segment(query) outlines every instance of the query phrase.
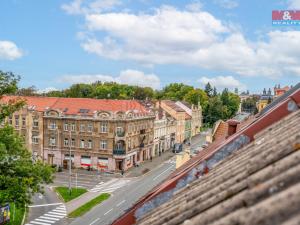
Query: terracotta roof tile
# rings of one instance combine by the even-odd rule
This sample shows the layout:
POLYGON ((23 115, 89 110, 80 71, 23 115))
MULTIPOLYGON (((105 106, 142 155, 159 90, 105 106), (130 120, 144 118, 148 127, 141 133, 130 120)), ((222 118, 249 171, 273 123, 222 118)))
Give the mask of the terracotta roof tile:
MULTIPOLYGON (((92 115, 96 111, 100 111, 125 112, 133 109, 136 113, 140 113, 144 114, 150 112, 141 104, 135 100, 111 100, 101 99, 79 98, 58 98, 52 97, 22 96, 21 98, 25 100, 28 106, 35 106, 34 110, 41 111, 45 111, 49 108, 56 110, 62 110, 65 114, 70 115, 74 115, 81 114, 80 111, 86 115, 92 115)), ((4 96, 1 101, 7 102, 9 100, 19 98, 16 96, 4 96)))
POLYGON ((236 151, 212 168, 209 173, 192 182, 186 187, 174 194, 170 201, 163 204, 144 216, 138 223, 155 225, 162 224, 170 225, 181 224, 195 225, 208 224, 281 224, 291 221, 299 221, 300 205, 300 153, 299 149, 300 137, 300 109, 292 114, 269 127, 253 142, 236 151))

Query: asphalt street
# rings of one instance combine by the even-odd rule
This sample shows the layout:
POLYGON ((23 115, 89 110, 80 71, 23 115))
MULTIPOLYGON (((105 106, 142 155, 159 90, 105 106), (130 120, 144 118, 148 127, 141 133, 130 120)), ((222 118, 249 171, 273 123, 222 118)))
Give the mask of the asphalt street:
MULTIPOLYGON (((34 195, 32 200, 33 204, 29 206, 29 210, 27 219, 25 224, 39 224, 44 225, 41 223, 45 223, 42 220, 47 221, 45 220, 49 221, 50 217, 54 218, 55 216, 56 220, 54 221, 58 222, 55 224, 59 224, 59 219, 55 215, 51 216, 51 215, 47 216, 47 215, 50 211, 54 210, 58 207, 64 207, 64 205, 62 201, 57 197, 56 193, 52 191, 49 187, 45 187, 45 193, 43 194, 38 194, 34 195), (39 218, 39 217, 44 216, 45 218, 39 218), (40 220, 36 220, 37 218, 41 219, 40 220)), ((62 212, 62 214, 66 214, 63 211, 62 212)))
POLYGON ((167 161, 143 176, 136 179, 131 182, 127 185, 113 193, 110 198, 94 208, 89 212, 83 216, 74 220, 70 220, 66 221, 74 225, 80 225, 84 224, 89 225, 101 225, 110 224, 132 206, 137 200, 143 196, 153 188, 160 183, 175 170, 175 165, 174 160, 169 160, 167 161))
MULTIPOLYGON (((66 218, 66 215, 64 205, 54 192, 48 189, 52 187, 46 187, 44 195, 38 194, 34 196, 33 200, 34 204, 29 207, 29 215, 27 219, 27 224, 42 225, 65 225, 69 224, 76 225, 101 225, 110 224, 132 206, 137 201, 165 179, 167 177, 175 170, 175 157, 163 162, 158 166, 142 176, 137 178, 120 179, 107 176, 103 174, 87 173, 87 171, 73 171, 72 176, 72 186, 86 188, 91 191, 100 192, 110 192, 112 196, 110 198, 94 208, 83 216, 76 219, 72 219, 66 218)), ((54 182, 51 186, 68 186, 68 171, 57 173, 54 182)), ((205 134, 194 136, 191 143, 191 151, 197 150, 201 150, 201 146, 205 143, 205 134)))

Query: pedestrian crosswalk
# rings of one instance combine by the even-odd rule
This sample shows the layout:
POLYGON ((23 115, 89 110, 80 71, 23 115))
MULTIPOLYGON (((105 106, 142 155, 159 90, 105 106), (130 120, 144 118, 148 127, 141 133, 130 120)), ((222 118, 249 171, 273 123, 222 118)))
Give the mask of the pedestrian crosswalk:
POLYGON ((91 189, 88 191, 92 192, 109 193, 111 193, 120 188, 126 185, 130 182, 130 179, 113 179, 107 182, 101 182, 91 189))
POLYGON ((176 164, 176 159, 172 159, 174 158, 170 159, 164 162, 164 163, 169 164, 176 164))
POLYGON ((58 221, 65 217, 66 215, 66 209, 64 205, 62 203, 61 205, 50 211, 35 219, 24 225, 49 225, 54 224, 58 221))

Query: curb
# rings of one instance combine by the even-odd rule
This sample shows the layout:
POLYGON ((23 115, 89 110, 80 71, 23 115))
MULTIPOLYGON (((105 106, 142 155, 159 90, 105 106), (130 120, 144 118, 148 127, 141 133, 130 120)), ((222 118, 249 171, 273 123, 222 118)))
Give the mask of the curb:
POLYGON ((24 214, 22 220, 21 225, 24 225, 27 212, 27 207, 26 204, 24 208, 26 208, 24 210, 24 214))

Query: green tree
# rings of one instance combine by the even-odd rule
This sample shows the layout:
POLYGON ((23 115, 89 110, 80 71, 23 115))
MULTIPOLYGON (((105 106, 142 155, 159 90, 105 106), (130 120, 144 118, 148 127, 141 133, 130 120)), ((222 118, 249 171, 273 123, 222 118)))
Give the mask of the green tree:
POLYGON ((213 93, 213 89, 210 83, 208 82, 205 87, 205 91, 208 97, 212 97, 213 93))
POLYGON ((209 98, 207 106, 204 111, 204 115, 203 116, 205 125, 211 126, 217 121, 220 119, 224 119, 223 120, 227 119, 228 113, 228 111, 227 106, 224 106, 221 99, 220 100, 220 96, 217 96, 209 98))
POLYGON ((191 104, 198 105, 198 103, 199 101, 203 110, 207 105, 208 101, 208 97, 205 91, 204 91, 200 89, 192 89, 194 90, 190 90, 184 97, 184 100, 191 104))
POLYGON ((38 95, 37 92, 37 90, 35 86, 30 86, 32 87, 18 89, 16 93, 16 95, 23 96, 33 96, 38 95))
POLYGON ((183 100, 185 95, 190 91, 194 89, 192 86, 186 85, 182 83, 172 83, 163 88, 162 93, 161 91, 162 99, 167 99, 176 101, 177 100, 183 100))
POLYGON ((218 95, 216 87, 214 87, 213 90, 212 97, 214 97, 218 95))
POLYGON ((252 97, 248 98, 242 101, 242 106, 241 104, 242 110, 243 112, 247 112, 252 114, 256 114, 258 111, 257 107, 256 106, 257 100, 258 102, 258 97, 252 97))
MULTIPOLYGON (((7 202, 14 202, 18 205, 19 204, 23 205, 30 202, 31 196, 35 193, 43 191, 42 184, 51 182, 52 178, 52 170, 49 166, 45 166, 42 162, 33 160, 29 151, 26 149, 24 141, 20 136, 15 133, 13 128, 5 124, 4 127, 0 129, 0 205, 7 202)), ((0 101, 3 97, 1 96, 15 93, 17 89, 17 82, 20 79, 11 73, 7 73, 0 71, 0 101)), ((6 103, 1 101, 0 105, 0 122, 24 105, 24 101, 17 100, 6 103)))
POLYGON ((228 112, 227 118, 230 118, 235 115, 238 110, 240 102, 240 100, 239 96, 233 93, 229 92, 227 88, 225 88, 222 93, 221 96, 221 100, 223 104, 223 105, 227 107, 227 114, 228 112))

